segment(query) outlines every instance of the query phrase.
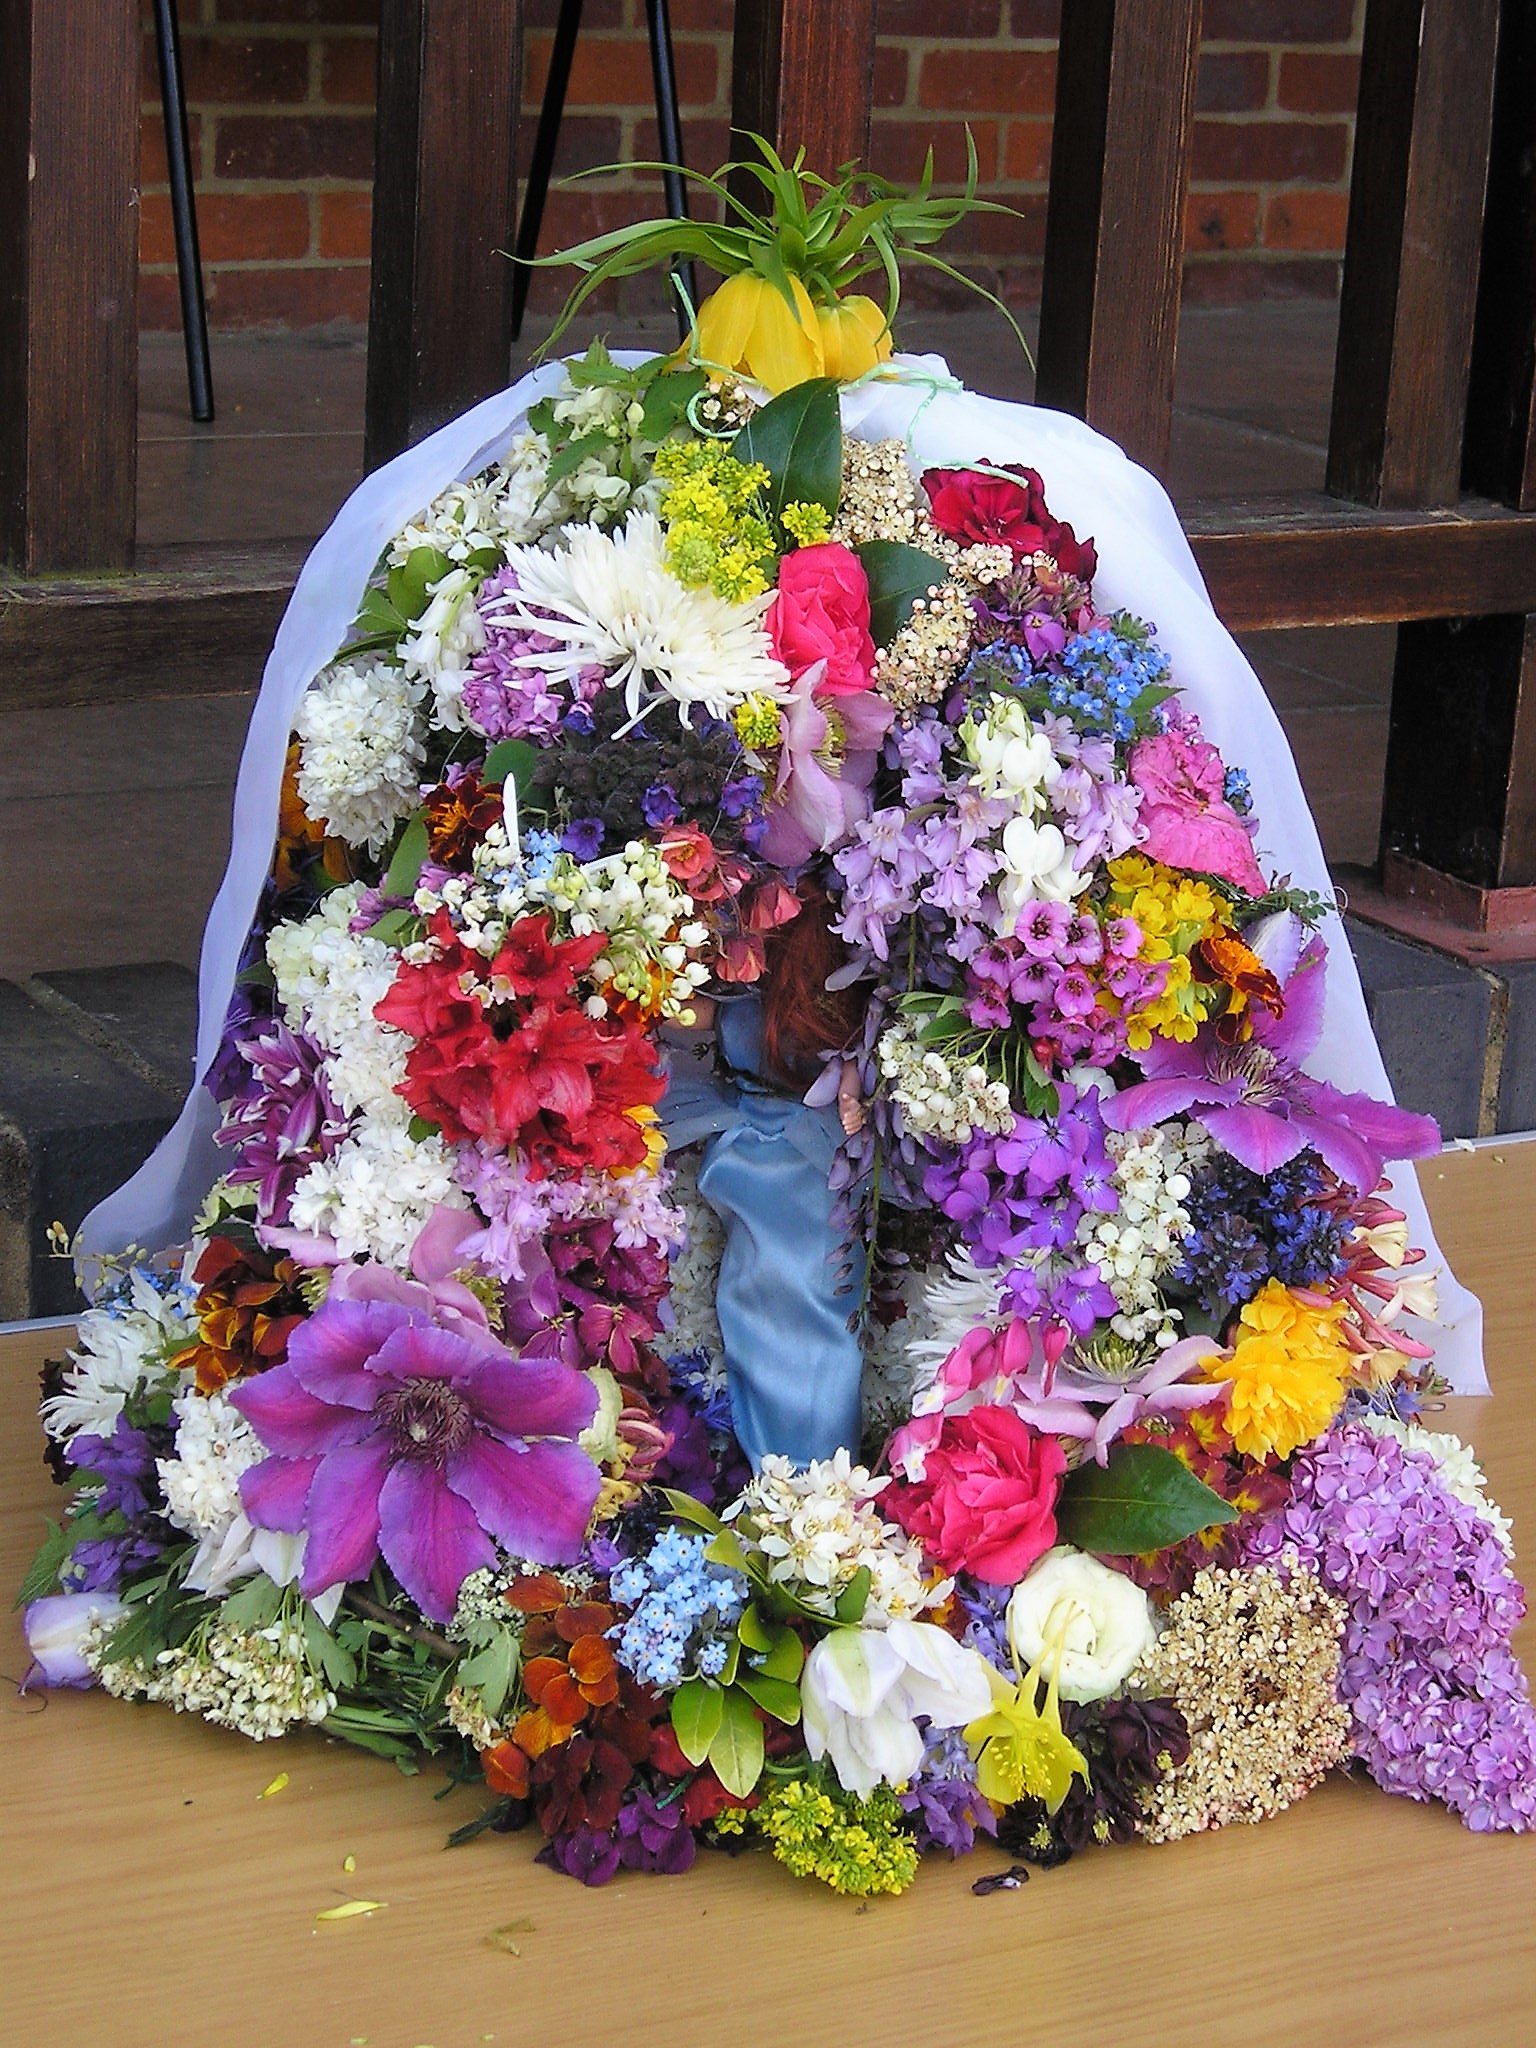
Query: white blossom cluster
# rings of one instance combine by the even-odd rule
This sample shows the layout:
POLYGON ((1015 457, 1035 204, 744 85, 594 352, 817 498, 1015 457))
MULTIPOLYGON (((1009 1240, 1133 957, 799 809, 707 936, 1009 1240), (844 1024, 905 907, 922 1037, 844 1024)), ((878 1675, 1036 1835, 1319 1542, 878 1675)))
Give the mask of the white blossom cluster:
POLYGON ((955 1063, 934 1046, 924 1047, 910 1030, 898 1023, 884 1031, 876 1048, 879 1065, 908 1131, 917 1137, 935 1136, 949 1144, 964 1145, 978 1128, 999 1136, 1013 1128, 1014 1114, 1006 1083, 990 1077, 980 1065, 955 1063))
POLYGON ((461 731, 466 723, 461 699, 474 659, 486 645, 486 628, 475 601, 483 577, 478 570, 456 567, 428 587, 428 602, 397 646, 403 674, 424 691, 431 688, 434 725, 450 731, 461 731))
POLYGON ((196 1331, 191 1312, 192 1289, 138 1266, 130 1272, 123 1293, 109 1305, 85 1310, 76 1323, 76 1339, 59 1393, 42 1402, 41 1415, 46 1434, 62 1442, 78 1433, 111 1436, 128 1399, 153 1380, 167 1377, 167 1359, 192 1341, 196 1331))
POLYGON ((164 1703, 259 1740, 280 1736, 296 1725, 322 1723, 337 1705, 336 1696, 310 1667, 302 1629, 282 1617, 268 1627, 250 1632, 215 1624, 182 1645, 160 1651, 153 1661, 102 1659, 104 1633, 98 1624, 87 1636, 81 1650, 105 1690, 115 1696, 164 1703))
POLYGON ((413 1139, 404 1120, 394 1121, 374 1112, 327 1157, 312 1164, 293 1190, 291 1220, 294 1229, 332 1239, 343 1258, 367 1256, 406 1271, 415 1240, 437 1206, 466 1207, 454 1179, 451 1150, 438 1134, 413 1139))
POLYGON ((241 1509, 239 1476, 269 1454, 253 1429, 222 1391, 206 1397, 190 1384, 172 1402, 175 1425, 175 1456, 155 1461, 169 1520, 187 1533, 201 1539, 222 1529, 241 1509))
POLYGON ((451 484, 391 542, 387 558, 391 566, 402 566, 415 549, 430 548, 461 565, 472 554, 496 551, 537 539, 542 532, 571 516, 569 503, 558 492, 543 493, 551 451, 544 437, 525 428, 514 437, 503 459, 475 477, 451 484))
POLYGON ((421 708, 427 694, 426 682, 384 660, 339 659, 319 673, 300 702, 293 725, 300 744, 297 790, 306 812, 332 835, 378 855, 397 823, 416 806, 425 754, 421 708))
POLYGON ((869 1569, 872 1581, 863 1626, 874 1627, 913 1617, 946 1597, 949 1582, 929 1586, 923 1579, 920 1553, 900 1529, 883 1521, 872 1503, 889 1482, 852 1463, 847 1450, 839 1449, 832 1459, 815 1461, 797 1471, 786 1457, 767 1454, 757 1475, 725 1515, 744 1542, 758 1553, 769 1577, 821 1613, 831 1614, 838 1596, 863 1566, 869 1569))
POLYGON ((1111 1214, 1089 1210, 1079 1224, 1075 1241, 1095 1265, 1119 1306, 1109 1325, 1116 1335, 1132 1343, 1152 1342, 1162 1349, 1176 1341, 1178 1314, 1163 1301, 1160 1283, 1178 1261, 1191 1221, 1183 1204, 1191 1192, 1191 1172, 1209 1152, 1209 1141, 1191 1127, 1171 1124, 1132 1133, 1106 1133, 1106 1147, 1113 1161, 1117 1206, 1111 1214))
POLYGON ((714 1304, 724 1246, 724 1232, 720 1220, 697 1190, 698 1151, 691 1148, 669 1155, 671 1175, 668 1200, 677 1216, 682 1243, 670 1259, 668 1309, 671 1321, 665 1344, 669 1353, 701 1351, 717 1362, 723 1360, 723 1340, 714 1304))

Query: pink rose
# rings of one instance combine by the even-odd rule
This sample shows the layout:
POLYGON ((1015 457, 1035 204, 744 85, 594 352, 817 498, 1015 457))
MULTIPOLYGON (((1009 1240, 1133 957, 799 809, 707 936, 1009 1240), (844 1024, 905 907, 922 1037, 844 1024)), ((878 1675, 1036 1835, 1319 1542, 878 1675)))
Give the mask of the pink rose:
POLYGON ((873 686, 876 656, 871 629, 868 578, 857 556, 843 544, 830 542, 801 548, 786 555, 780 565, 777 596, 767 620, 774 653, 795 678, 818 661, 826 662, 825 674, 817 686, 817 695, 833 696, 867 690, 873 686))
POLYGON ((1144 833, 1138 851, 1171 867, 1217 876, 1253 896, 1264 895, 1267 885, 1255 857, 1248 830, 1224 797, 1225 771, 1218 750, 1201 736, 1197 722, 1189 718, 1184 725, 1136 742, 1129 753, 1130 778, 1143 797, 1138 817, 1144 833))
POLYGON ((946 1573, 965 1570, 989 1584, 1014 1585, 1056 1541, 1055 1506, 1066 1467, 1064 1449, 1055 1437, 1038 1433, 1007 1408, 980 1405, 960 1415, 946 1417, 937 1442, 928 1450, 921 1482, 893 1482, 881 1498, 881 1509, 921 1543, 930 1561, 946 1573))

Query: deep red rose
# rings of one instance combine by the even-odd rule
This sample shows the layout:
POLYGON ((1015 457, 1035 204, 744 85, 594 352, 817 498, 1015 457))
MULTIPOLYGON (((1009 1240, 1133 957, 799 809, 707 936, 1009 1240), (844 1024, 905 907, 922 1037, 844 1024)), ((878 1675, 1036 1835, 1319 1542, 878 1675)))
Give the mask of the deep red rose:
POLYGON ((880 1509, 919 1541, 930 1560, 947 1574, 965 1570, 987 1584, 1014 1585, 1057 1540, 1054 1510, 1067 1463, 1059 1440, 1037 1432, 1007 1408, 980 1406, 945 1419, 937 1442, 927 1453, 921 1481, 892 1483, 881 1496, 880 1509))
POLYGON ((800 548, 785 556, 780 565, 777 595, 766 620, 774 652, 796 678, 819 660, 827 663, 823 678, 815 687, 817 697, 837 696, 867 690, 874 685, 876 653, 872 637, 868 580, 862 564, 850 548, 831 542, 800 548))
POLYGON ((921 479, 930 501, 931 515, 939 531, 962 546, 982 544, 1008 546, 1017 559, 1042 552, 1053 558, 1063 572, 1090 583, 1098 566, 1093 540, 1078 542, 1071 526, 1054 518, 1046 504, 1042 480, 1038 473, 1018 465, 1007 465, 1007 476, 966 469, 931 469, 921 479))

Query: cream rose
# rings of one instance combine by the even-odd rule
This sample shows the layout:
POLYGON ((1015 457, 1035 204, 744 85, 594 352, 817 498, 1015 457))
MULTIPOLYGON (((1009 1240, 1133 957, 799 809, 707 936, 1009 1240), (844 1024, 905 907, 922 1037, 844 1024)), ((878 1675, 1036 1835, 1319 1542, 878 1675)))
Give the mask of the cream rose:
POLYGON ((1006 1612, 1010 1643, 1023 1666, 1034 1665, 1051 1645, 1059 1645, 1059 1688, 1062 1698, 1082 1704, 1109 1696, 1120 1686, 1139 1659, 1152 1648, 1156 1634, 1151 1605, 1143 1591, 1124 1575, 1069 1546, 1057 1546, 1045 1554, 1015 1589, 1006 1612))

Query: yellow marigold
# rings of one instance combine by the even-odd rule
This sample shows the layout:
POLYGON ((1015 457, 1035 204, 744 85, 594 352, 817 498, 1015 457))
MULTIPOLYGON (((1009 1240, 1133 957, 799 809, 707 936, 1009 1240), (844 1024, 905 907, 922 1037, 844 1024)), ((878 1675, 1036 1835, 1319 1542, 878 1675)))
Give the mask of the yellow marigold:
POLYGON ((1303 1301, 1273 1278, 1240 1312, 1240 1333, 1229 1360, 1213 1354, 1203 1367, 1208 1378, 1229 1382, 1228 1428, 1238 1451, 1252 1458, 1286 1457, 1326 1429, 1340 1409, 1352 1357, 1336 1328, 1346 1312, 1343 1303, 1318 1307, 1303 1301))

